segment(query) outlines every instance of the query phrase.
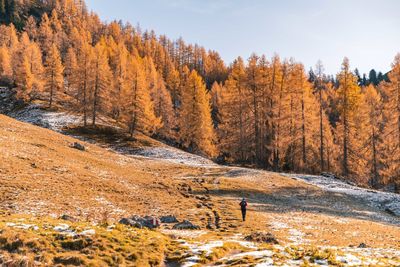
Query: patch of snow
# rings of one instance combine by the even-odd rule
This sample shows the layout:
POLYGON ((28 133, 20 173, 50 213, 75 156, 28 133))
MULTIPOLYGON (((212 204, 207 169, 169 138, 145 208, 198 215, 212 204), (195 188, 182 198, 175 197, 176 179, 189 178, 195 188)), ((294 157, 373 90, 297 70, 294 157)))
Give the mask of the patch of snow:
POLYGON ((160 231, 167 235, 172 236, 179 239, 184 238, 197 238, 209 232, 202 230, 178 230, 168 229, 164 229, 160 231))
POLYGON ((69 230, 70 226, 67 224, 60 224, 56 226, 52 229, 58 232, 64 232, 68 230, 69 230))
POLYGON ((32 230, 36 231, 40 229, 39 228, 37 225, 31 224, 15 223, 6 223, 6 226, 12 228, 20 229, 25 230, 32 230))
POLYGON ((96 231, 93 229, 87 229, 89 230, 85 230, 79 233, 79 235, 86 236, 92 236, 96 234, 96 231))
POLYGON ((170 147, 166 147, 145 147, 138 149, 133 150, 125 147, 116 148, 117 151, 127 154, 144 157, 144 158, 148 158, 162 160, 172 163, 176 164, 180 164, 194 167, 198 167, 215 168, 220 166, 210 160, 203 157, 180 150, 176 148, 170 147))
MULTIPOLYGON (((395 193, 385 192, 363 188, 358 187, 337 179, 331 177, 317 176, 313 175, 293 174, 281 173, 281 175, 288 177, 297 179, 318 187, 328 192, 344 194, 351 196, 358 199, 362 201, 371 207, 376 208, 382 211, 387 211, 395 215, 400 216, 400 195, 395 193)), ((392 222, 394 221, 386 216, 382 216, 379 218, 388 222, 392 222)))
POLYGON ((62 132, 63 128, 70 125, 76 125, 81 123, 81 118, 78 116, 66 113, 67 112, 54 112, 45 110, 39 105, 35 104, 31 104, 26 108, 8 113, 7 115, 18 120, 56 131, 62 132))
POLYGON ((336 256, 336 260, 340 261, 342 263, 346 264, 348 266, 358 266, 362 265, 363 262, 357 257, 351 254, 347 254, 343 256, 336 256))
POLYGON ((253 251, 240 253, 232 255, 231 256, 222 258, 221 260, 233 260, 243 258, 247 256, 250 256, 256 258, 254 259, 258 259, 266 257, 272 257, 274 254, 274 252, 270 250, 261 250, 259 251, 253 251))

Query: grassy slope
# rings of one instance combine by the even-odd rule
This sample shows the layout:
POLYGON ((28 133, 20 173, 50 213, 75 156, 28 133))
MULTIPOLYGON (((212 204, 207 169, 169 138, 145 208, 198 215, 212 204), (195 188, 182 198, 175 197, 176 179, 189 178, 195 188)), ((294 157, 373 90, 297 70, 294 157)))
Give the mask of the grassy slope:
POLYGON ((223 236, 230 236, 237 233, 247 233, 257 230, 273 232, 281 242, 342 246, 357 245, 363 242, 373 247, 399 248, 400 232, 396 223, 384 223, 388 216, 345 195, 325 193, 317 188, 280 175, 266 172, 224 167, 205 168, 169 163, 165 161, 125 156, 92 144, 84 143, 88 150, 84 152, 69 148, 75 139, 44 129, 20 122, 0 115, 0 204, 1 216, 5 223, 11 214, 58 217, 63 214, 69 214, 78 218, 82 221, 113 222, 124 216, 135 214, 142 215, 159 215, 174 214, 180 219, 190 219, 204 228, 208 222, 215 222, 216 216, 221 218, 220 229, 214 233, 223 236), (243 196, 249 197, 250 202, 249 221, 245 223, 239 221, 238 199, 243 196), (384 219, 380 220, 370 214, 380 215, 384 219))

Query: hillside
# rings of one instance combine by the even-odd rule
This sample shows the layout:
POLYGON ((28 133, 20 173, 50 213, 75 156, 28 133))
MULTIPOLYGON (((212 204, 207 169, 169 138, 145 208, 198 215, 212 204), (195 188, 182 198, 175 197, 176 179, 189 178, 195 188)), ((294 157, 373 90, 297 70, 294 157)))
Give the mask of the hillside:
MULTIPOLYGON (((179 261, 189 266, 199 262, 210 264, 220 261, 239 263, 248 266, 249 262, 264 263, 293 261, 288 265, 298 265, 307 262, 324 265, 335 255, 338 264, 350 265, 362 262, 399 265, 399 223, 397 218, 385 211, 385 205, 398 202, 397 195, 356 188, 328 178, 281 174, 243 168, 220 166, 209 161, 172 148, 143 136, 137 136, 135 141, 124 142, 125 149, 116 149, 93 139, 88 143, 42 128, 23 123, 0 115, 0 218, 0 234, 22 232, 34 236, 42 231, 29 227, 12 228, 22 223, 38 225, 51 222, 55 225, 60 224, 59 218, 63 215, 71 216, 89 227, 95 223, 116 224, 120 218, 134 215, 151 216, 175 215, 179 221, 188 220, 200 226, 201 230, 187 231, 170 230, 170 226, 164 225, 156 233, 180 240, 180 249, 185 253, 179 257, 179 261), (257 232, 271 233, 278 241, 280 245, 264 245, 243 240, 244 236, 257 232), (242 197, 249 198, 249 220, 242 224, 238 203, 242 197), (70 147, 75 141, 85 145, 86 151, 81 151, 70 147)), ((16 251, 10 254, 16 257, 26 252, 16 251)), ((114 243, 113 247, 119 247, 123 243, 114 243)), ((38 239, 46 239, 41 233, 38 239)), ((161 248, 157 253, 165 254, 161 248)))

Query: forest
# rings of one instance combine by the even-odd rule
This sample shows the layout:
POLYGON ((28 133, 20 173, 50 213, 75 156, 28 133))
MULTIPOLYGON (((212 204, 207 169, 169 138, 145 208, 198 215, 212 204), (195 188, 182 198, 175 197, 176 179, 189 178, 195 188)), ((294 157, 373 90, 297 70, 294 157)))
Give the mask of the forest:
POLYGON ((99 116, 106 116, 125 128, 131 136, 138 132, 163 140, 180 148, 230 164, 240 164, 276 171, 310 173, 330 172, 359 184, 376 188, 400 185, 400 55, 395 56, 391 71, 386 74, 371 71, 368 78, 350 65, 349 59, 344 58, 339 73, 334 77, 326 74, 320 61, 310 72, 293 58, 283 59, 275 54, 269 56, 252 54, 247 60, 239 57, 228 66, 216 51, 210 51, 196 44, 186 44, 183 39, 173 40, 150 31, 144 31, 127 23, 115 21, 108 23, 102 22, 96 14, 88 11, 83 0, 0 0, 0 85, 11 87, 22 102, 44 101, 49 109, 60 108, 81 114, 84 127, 96 127, 99 116))

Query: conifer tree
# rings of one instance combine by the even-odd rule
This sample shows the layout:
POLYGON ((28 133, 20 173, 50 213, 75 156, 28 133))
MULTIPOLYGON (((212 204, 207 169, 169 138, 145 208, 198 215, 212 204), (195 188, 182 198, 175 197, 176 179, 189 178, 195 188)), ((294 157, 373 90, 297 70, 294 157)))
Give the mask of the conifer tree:
POLYGON ((74 50, 71 46, 67 51, 64 61, 65 69, 64 68, 65 84, 65 88, 67 93, 77 99, 77 97, 76 92, 77 94, 78 81, 77 76, 78 78, 78 63, 76 55, 74 50))
POLYGON ((357 84, 357 78, 350 70, 349 60, 345 58, 342 64, 342 70, 338 75, 339 87, 338 91, 339 103, 339 111, 341 120, 338 128, 339 132, 338 132, 342 145, 341 156, 342 170, 342 174, 346 177, 352 174, 352 166, 357 160, 353 160, 357 153, 357 147, 358 143, 355 130, 356 130, 355 119, 359 105, 361 95, 360 89, 357 84))
POLYGON ((243 60, 240 57, 235 60, 231 68, 231 72, 225 84, 225 88, 222 92, 221 99, 221 103, 219 107, 221 118, 221 123, 219 127, 220 131, 220 149, 234 161, 244 162, 248 160, 249 154, 248 148, 250 147, 249 142, 250 141, 248 130, 249 120, 248 116, 250 112, 249 111, 246 99, 246 85, 245 68, 243 60))
POLYGON ((5 45, 2 45, 0 48, 0 77, 1 79, 10 80, 12 76, 12 71, 11 58, 9 50, 5 45))
POLYGON ((362 130, 358 134, 358 138, 362 139, 362 150, 359 156, 364 156, 365 163, 361 167, 362 172, 360 174, 365 174, 365 177, 370 177, 369 181, 368 181, 371 186, 376 187, 380 184, 381 146, 381 132, 383 124, 382 116, 383 114, 383 103, 380 95, 373 85, 366 86, 366 88, 362 98, 360 110, 363 125, 362 130))
POLYGON ((102 109, 107 110, 105 98, 109 101, 111 94, 108 94, 107 89, 110 88, 112 75, 108 62, 108 57, 105 48, 102 43, 98 43, 94 49, 93 70, 94 79, 93 84, 90 95, 92 102, 92 125, 95 126, 97 113, 102 109))
POLYGON ((51 109, 53 102, 54 98, 58 92, 62 90, 64 82, 63 74, 64 68, 61 61, 61 57, 58 49, 54 43, 51 47, 45 62, 45 90, 49 95, 49 106, 51 109))
POLYGON ((217 152, 214 142, 215 140, 215 136, 211 116, 211 109, 209 97, 204 82, 194 69, 189 76, 187 86, 182 93, 182 104, 180 114, 180 137, 184 146, 191 151, 204 154, 210 156, 215 156, 217 152))
POLYGON ((169 137, 173 140, 175 137, 172 131, 175 126, 175 119, 171 96, 167 90, 164 82, 161 76, 157 71, 155 67, 151 58, 147 57, 144 60, 144 66, 146 70, 147 85, 150 91, 152 100, 154 105, 154 111, 156 116, 161 119, 161 126, 157 132, 160 136, 165 137, 169 137))
POLYGON ((128 60, 128 69, 129 85, 123 93, 122 99, 124 100, 123 107, 123 120, 127 125, 131 136, 138 131, 147 134, 153 134, 161 125, 160 118, 156 117, 154 110, 154 105, 151 99, 149 88, 147 87, 144 67, 143 66, 143 60, 137 54, 128 60))
POLYGON ((87 42, 83 42, 79 49, 79 61, 77 73, 78 75, 77 80, 78 78, 78 83, 76 95, 79 100, 79 107, 83 114, 83 119, 84 127, 88 126, 87 125, 87 121, 89 113, 90 93, 90 89, 92 85, 93 81, 93 58, 94 58, 92 45, 91 47, 87 42))

